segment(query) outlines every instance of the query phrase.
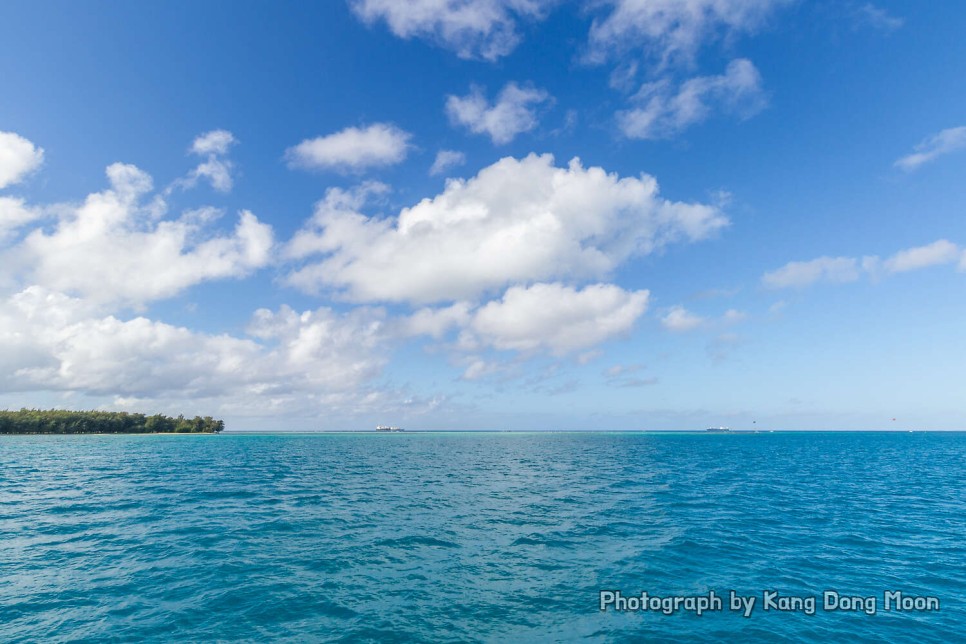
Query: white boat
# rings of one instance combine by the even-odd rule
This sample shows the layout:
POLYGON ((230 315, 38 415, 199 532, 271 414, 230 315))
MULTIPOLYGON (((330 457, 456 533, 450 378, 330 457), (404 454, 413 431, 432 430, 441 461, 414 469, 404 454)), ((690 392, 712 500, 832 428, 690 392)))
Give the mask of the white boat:
POLYGON ((705 430, 706 432, 721 433, 729 432, 732 430, 728 427, 710 427, 705 430))
POLYGON ((376 426, 376 431, 387 432, 400 432, 405 430, 400 427, 381 425, 376 426))

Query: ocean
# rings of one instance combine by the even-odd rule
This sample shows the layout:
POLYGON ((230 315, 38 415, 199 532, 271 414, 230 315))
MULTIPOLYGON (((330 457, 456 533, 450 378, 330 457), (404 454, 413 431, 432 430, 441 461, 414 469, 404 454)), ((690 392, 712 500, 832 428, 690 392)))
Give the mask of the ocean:
POLYGON ((842 433, 680 434, 591 432, 571 433, 369 433, 339 434, 0 436, 0 641, 192 642, 197 641, 386 642, 875 641, 960 642, 966 627, 966 433, 842 433))

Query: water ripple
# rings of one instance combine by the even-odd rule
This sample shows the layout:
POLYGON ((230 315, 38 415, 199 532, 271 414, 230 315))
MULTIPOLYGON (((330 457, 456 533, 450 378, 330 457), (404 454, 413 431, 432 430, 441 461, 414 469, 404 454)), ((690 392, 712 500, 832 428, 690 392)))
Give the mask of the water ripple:
POLYGON ((681 641, 953 641, 966 631, 963 591, 966 586, 966 434, 780 434, 732 435, 554 434, 470 434, 1 437, 0 449, 0 640, 438 642, 681 641), (599 612, 597 592, 603 588, 662 595, 736 591, 749 596, 773 588, 787 595, 819 595, 828 588, 866 597, 890 589, 942 598, 940 612, 819 613, 758 613, 748 620, 727 611, 703 615, 599 612))

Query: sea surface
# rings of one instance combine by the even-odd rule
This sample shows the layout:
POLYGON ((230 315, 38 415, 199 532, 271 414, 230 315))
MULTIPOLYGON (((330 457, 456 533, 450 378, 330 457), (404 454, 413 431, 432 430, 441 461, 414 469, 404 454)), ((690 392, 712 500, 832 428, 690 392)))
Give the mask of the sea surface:
POLYGON ((966 433, 776 433, 719 435, 622 433, 416 433, 372 434, 278 435, 0 436, 0 642, 109 641, 122 642, 263 641, 410 642, 838 641, 963 642, 966 622, 966 433), (599 610, 602 589, 627 597, 720 596, 724 601, 720 611, 599 610), (884 592, 939 599, 940 610, 884 610, 884 592), (874 610, 822 610, 826 591, 876 599, 874 610), (764 593, 818 600, 814 613, 763 607, 764 593), (750 617, 729 607, 729 591, 757 599, 750 617))

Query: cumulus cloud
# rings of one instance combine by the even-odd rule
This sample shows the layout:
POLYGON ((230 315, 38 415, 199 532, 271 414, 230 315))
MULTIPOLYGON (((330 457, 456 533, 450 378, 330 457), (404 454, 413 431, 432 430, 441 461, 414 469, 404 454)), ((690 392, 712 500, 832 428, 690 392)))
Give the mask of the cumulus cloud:
POLYGON ((490 104, 479 87, 473 87, 468 95, 461 97, 451 95, 447 97, 446 112, 453 123, 464 127, 476 134, 487 134, 495 144, 506 144, 513 140, 518 134, 532 130, 537 125, 536 106, 551 99, 549 94, 542 90, 530 87, 522 87, 512 82, 506 85, 500 93, 495 103, 490 104))
POLYGON ((287 150, 286 155, 290 167, 306 169, 333 169, 339 171, 358 171, 368 168, 395 164, 404 160, 410 147, 411 134, 387 123, 376 123, 363 128, 349 127, 332 134, 311 139, 307 139, 287 150))
POLYGON ((375 181, 368 181, 350 189, 330 188, 323 199, 317 203, 315 213, 309 224, 298 231, 284 248, 284 256, 288 259, 300 259, 315 254, 329 253, 335 249, 328 238, 320 234, 320 229, 329 222, 344 221, 355 222, 359 216, 358 212, 368 201, 376 199, 389 192, 390 188, 387 184, 375 181))
POLYGON ((226 382, 237 382, 258 349, 253 343, 225 336, 209 336, 139 317, 125 321, 109 316, 99 316, 89 302, 35 286, 10 297, 0 319, 0 346, 16 343, 17 347, 5 346, 0 353, 8 357, 5 372, 12 376, 5 386, 21 390, 71 390, 91 394, 152 395, 171 391, 192 396, 212 394, 222 390, 226 382))
POLYGON ((141 199, 153 189, 151 177, 134 166, 117 163, 106 168, 111 188, 91 195, 78 207, 64 208, 57 225, 50 231, 35 229, 12 251, 12 263, 25 273, 30 283, 42 285, 55 291, 83 295, 95 301, 122 303, 137 306, 149 301, 171 296, 190 286, 207 280, 230 277, 241 277, 268 263, 273 241, 272 229, 247 211, 242 211, 232 235, 210 236, 199 228, 204 220, 191 213, 178 220, 159 220, 165 205, 157 199, 143 206, 141 199))
POLYGON ((649 254, 671 243, 705 239, 729 223, 717 206, 669 201, 660 197, 656 180, 648 175, 621 178, 598 167, 584 168, 576 158, 566 167, 555 167, 552 155, 531 155, 523 159, 504 158, 467 180, 449 180, 444 191, 390 218, 368 217, 354 210, 341 193, 329 193, 312 218, 287 247, 288 255, 297 258, 324 256, 289 273, 286 282, 311 293, 323 288, 334 289, 343 297, 356 301, 405 301, 418 303, 470 300, 486 292, 514 284, 561 279, 587 281, 605 276, 631 256, 649 254))
POLYGON ((425 335, 439 341, 450 338, 443 346, 452 354, 454 362, 465 369, 464 378, 473 379, 507 370, 507 365, 480 355, 490 349, 519 353, 516 360, 526 359, 537 353, 547 353, 557 356, 581 352, 575 359, 582 365, 600 354, 598 350, 586 351, 604 342, 627 334, 648 307, 649 291, 627 291, 615 285, 598 283, 579 288, 557 282, 541 283, 525 286, 512 286, 498 298, 477 305, 462 301, 446 307, 424 307, 411 314, 390 321, 387 327, 393 337, 402 339, 425 335))
POLYGON ((230 131, 220 129, 207 132, 200 135, 194 140, 190 149, 192 153, 200 156, 219 155, 225 155, 231 146, 238 142, 230 131))
POLYGON ((218 129, 204 133, 195 138, 188 150, 190 154, 205 158, 188 175, 177 180, 164 191, 166 195, 176 188, 185 189, 193 188, 202 179, 207 180, 216 191, 225 193, 230 192, 233 186, 232 172, 234 165, 226 156, 231 146, 238 142, 230 131, 218 129))
POLYGON ((431 176, 442 174, 454 167, 463 165, 466 161, 466 157, 464 153, 458 151, 448 150, 440 150, 437 154, 429 173, 431 176))
POLYGON ((662 325, 667 329, 671 331, 680 332, 692 330, 701 327, 705 322, 703 318, 688 311, 683 306, 673 306, 661 320, 662 325))
POLYGON ((277 311, 262 309, 256 311, 248 328, 250 334, 262 340, 274 341, 276 347, 266 355, 268 363, 274 367, 273 371, 299 390, 339 390, 354 389, 379 375, 388 353, 385 348, 389 338, 386 332, 385 313, 380 309, 361 307, 340 314, 327 307, 299 313, 284 305, 277 311))
POLYGON ((0 190, 21 181, 41 165, 43 160, 44 150, 25 138, 15 133, 0 131, 0 190))
POLYGON ((470 313, 472 306, 466 302, 458 302, 448 307, 440 308, 433 308, 425 307, 404 318, 399 323, 402 336, 415 336, 424 335, 439 339, 452 330, 466 327, 471 319, 470 313))
POLYGON ((770 288, 803 287, 819 281, 840 282, 849 282, 857 280, 864 274, 875 277, 912 271, 940 265, 960 263, 960 268, 966 268, 966 251, 956 244, 944 239, 929 244, 901 250, 884 260, 876 256, 866 256, 861 258, 847 257, 824 257, 802 262, 792 262, 779 269, 765 274, 762 278, 763 285, 770 288))
POLYGON ((926 139, 916 146, 913 152, 897 160, 893 165, 907 172, 914 171, 923 165, 943 156, 966 148, 966 126, 961 126, 944 130, 926 139))
POLYGON ((424 38, 453 51, 462 58, 477 58, 495 60, 509 53, 519 41, 516 22, 520 19, 541 19, 546 8, 558 0, 409 0, 403 3, 396 0, 350 0, 351 9, 365 22, 370 24, 383 19, 393 34, 404 39, 416 37, 424 38))
MULTIPOLYGON (((274 242, 272 230, 247 211, 241 211, 233 229, 218 230, 222 210, 203 206, 169 218, 165 200, 154 194, 152 177, 133 165, 117 163, 106 168, 108 187, 79 202, 33 206, 19 198, 0 197, 0 233, 6 240, 1 258, 4 295, 0 296, 0 390, 10 392, 68 392, 116 407, 200 409, 234 416, 302 412, 317 418, 319 409, 351 415, 402 404, 410 415, 439 404, 379 386, 377 382, 393 344, 413 335, 434 334, 432 321, 413 319, 409 336, 401 332, 399 323, 387 324, 384 310, 362 306, 343 313, 325 307, 299 313, 288 307, 256 310, 244 334, 207 333, 126 312, 128 306, 143 312, 150 301, 171 296, 203 281, 247 275, 270 262, 274 242), (41 217, 47 218, 44 228, 30 225, 41 217)), ((228 133, 199 136, 190 150, 203 156, 224 154, 234 139, 228 133)), ((385 193, 385 185, 372 183, 342 195, 344 205, 385 193)))
POLYGON ((69 390, 85 394, 148 398, 175 396, 190 398, 221 397, 258 401, 269 410, 275 397, 297 394, 334 400, 339 396, 358 399, 358 392, 380 373, 386 357, 382 311, 363 309, 341 314, 326 308, 298 313, 285 306, 276 311, 260 309, 253 316, 247 337, 207 334, 140 317, 125 320, 104 314, 93 303, 34 285, 8 298, 0 309, 0 381, 6 391, 43 390, 69 390))
POLYGON ((213 188, 220 192, 229 192, 233 186, 233 180, 231 176, 232 162, 225 160, 216 158, 212 158, 198 165, 191 175, 196 179, 204 178, 208 180, 213 188))
POLYGON ((39 218, 42 214, 39 208, 32 207, 27 205, 23 198, 5 197, 0 196, 0 242, 5 241, 11 234, 22 226, 39 218))
POLYGON ((752 32, 759 28, 775 7, 788 4, 789 0, 605 0, 595 4, 608 8, 609 12, 602 18, 595 19, 589 35, 589 59, 597 63, 612 58, 622 58, 630 51, 638 50, 661 65, 682 61, 690 62, 704 43, 719 37, 752 32))
POLYGON ((627 333, 647 308, 649 292, 645 290, 630 292, 609 284, 593 284, 579 290, 557 283, 539 283, 528 287, 516 286, 508 289, 501 300, 491 301, 479 309, 468 326, 469 330, 485 344, 500 350, 531 351, 546 350, 557 356, 594 346, 604 341, 627 333))
POLYGON ((761 77, 754 65, 746 59, 738 59, 731 62, 723 75, 698 77, 687 80, 675 91, 667 79, 645 84, 633 100, 641 106, 617 113, 618 125, 626 137, 637 139, 659 139, 673 136, 690 126, 704 121, 716 110, 742 118, 749 118, 765 107, 766 101, 761 85, 761 77))

